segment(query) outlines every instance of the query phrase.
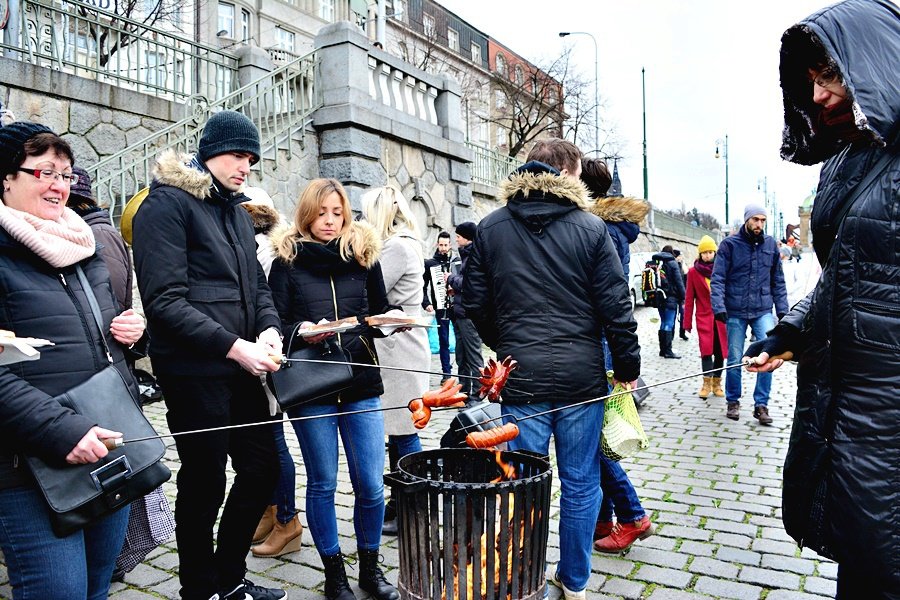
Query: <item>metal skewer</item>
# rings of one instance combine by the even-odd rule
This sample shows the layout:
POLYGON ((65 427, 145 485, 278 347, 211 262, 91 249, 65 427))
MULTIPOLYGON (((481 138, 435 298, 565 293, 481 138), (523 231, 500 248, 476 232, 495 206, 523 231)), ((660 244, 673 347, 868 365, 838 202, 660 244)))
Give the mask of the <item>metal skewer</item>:
MULTIPOLYGON (((354 366, 365 367, 416 373, 428 374, 432 375, 451 376, 464 379, 478 380, 481 378, 477 376, 464 375, 456 373, 447 373, 401 367, 396 367, 377 364, 373 364, 341 361, 332 361, 320 359, 294 359, 281 356, 270 356, 271 359, 278 364, 285 362, 300 362, 330 364, 340 364, 354 366)), ((530 379, 515 377, 510 377, 509 380, 520 381, 532 381, 530 379)))

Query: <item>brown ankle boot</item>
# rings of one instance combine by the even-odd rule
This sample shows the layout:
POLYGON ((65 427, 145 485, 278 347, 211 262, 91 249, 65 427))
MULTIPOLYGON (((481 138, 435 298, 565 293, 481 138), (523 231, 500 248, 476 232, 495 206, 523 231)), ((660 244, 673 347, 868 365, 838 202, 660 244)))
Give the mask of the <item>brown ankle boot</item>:
POLYGON ((704 399, 708 398, 712 390, 712 377, 703 377, 703 382, 701 387, 698 393, 698 396, 704 399))
POLYGON ((282 524, 276 520, 273 528, 271 532, 264 542, 250 548, 253 555, 259 557, 277 557, 292 552, 299 551, 301 547, 302 533, 303 529, 298 516, 296 516, 286 524, 282 524))
POLYGON ((252 541, 253 544, 257 544, 263 542, 272 530, 276 521, 276 505, 271 505, 266 508, 254 534, 252 541))
POLYGON ((717 397, 725 397, 725 393, 722 387, 722 377, 712 377, 711 380, 712 386, 712 390, 713 394, 717 397))

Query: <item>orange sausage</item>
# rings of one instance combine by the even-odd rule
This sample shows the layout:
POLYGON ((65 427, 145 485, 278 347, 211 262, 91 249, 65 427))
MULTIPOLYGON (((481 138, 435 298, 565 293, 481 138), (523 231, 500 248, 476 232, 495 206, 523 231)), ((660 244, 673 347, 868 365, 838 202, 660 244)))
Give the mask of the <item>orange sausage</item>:
POLYGON ((510 441, 516 438, 519 433, 519 427, 514 423, 509 423, 493 428, 486 431, 478 431, 469 433, 466 437, 466 444, 472 448, 487 448, 494 447, 502 443, 510 441))
POLYGON ((427 425, 430 419, 432 412, 430 408, 427 406, 413 412, 412 416, 414 427, 418 429, 424 429, 427 425))

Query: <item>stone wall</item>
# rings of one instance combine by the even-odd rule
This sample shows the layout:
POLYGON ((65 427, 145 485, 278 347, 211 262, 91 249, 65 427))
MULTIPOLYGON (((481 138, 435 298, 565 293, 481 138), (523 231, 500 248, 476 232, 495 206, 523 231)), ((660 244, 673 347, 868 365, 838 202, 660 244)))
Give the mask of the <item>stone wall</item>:
POLYGON ((183 107, 162 99, 116 87, 111 85, 14 60, 0 57, 0 98, 5 108, 13 112, 17 120, 28 120, 44 124, 67 140, 72 147, 78 164, 88 166, 107 156, 114 154, 183 117, 183 107))

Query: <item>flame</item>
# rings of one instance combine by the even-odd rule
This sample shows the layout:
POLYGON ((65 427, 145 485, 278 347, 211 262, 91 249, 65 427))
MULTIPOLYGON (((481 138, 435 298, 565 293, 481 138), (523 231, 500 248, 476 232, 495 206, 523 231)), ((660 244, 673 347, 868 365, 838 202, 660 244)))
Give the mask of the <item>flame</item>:
POLYGON ((494 450, 495 460, 501 471, 501 475, 490 482, 493 483, 498 483, 502 481, 508 481, 516 479, 517 475, 515 466, 511 463, 503 462, 501 451, 494 450))

